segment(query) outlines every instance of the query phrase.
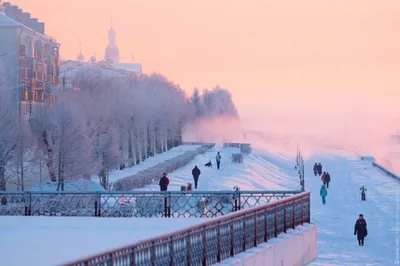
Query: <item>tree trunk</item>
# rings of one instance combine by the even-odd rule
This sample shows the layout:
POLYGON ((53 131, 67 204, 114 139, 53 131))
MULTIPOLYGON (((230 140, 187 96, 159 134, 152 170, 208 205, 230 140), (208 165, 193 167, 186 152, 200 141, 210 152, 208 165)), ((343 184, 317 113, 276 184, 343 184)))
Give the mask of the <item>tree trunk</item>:
POLYGON ((0 191, 4 191, 6 190, 6 186, 5 171, 5 167, 4 165, 0 165, 0 191))
POLYGON ((122 131, 120 128, 119 141, 120 142, 119 149, 119 170, 123 170, 125 167, 124 153, 123 144, 123 136, 122 131))
POLYGON ((143 156, 143 160, 147 159, 148 157, 148 140, 147 127, 144 128, 144 132, 143 137, 144 135, 143 148, 144 152, 143 156))
POLYGON ((53 165, 53 161, 52 158, 49 158, 47 161, 46 165, 48 168, 50 180, 53 182, 56 182, 57 180, 54 167, 53 165))
POLYGON ((128 133, 128 151, 129 167, 130 167, 134 165, 134 159, 132 143, 132 135, 130 131, 128 133))
POLYGON ((24 191, 24 167, 23 152, 22 152, 20 165, 21 169, 20 176, 20 183, 21 191, 24 191))

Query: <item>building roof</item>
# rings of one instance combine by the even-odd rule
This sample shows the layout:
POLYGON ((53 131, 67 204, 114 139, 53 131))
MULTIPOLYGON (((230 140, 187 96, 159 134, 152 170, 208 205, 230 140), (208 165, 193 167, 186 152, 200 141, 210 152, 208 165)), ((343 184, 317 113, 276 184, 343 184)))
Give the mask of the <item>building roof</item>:
POLYGON ((137 63, 116 63, 112 66, 116 69, 122 69, 128 71, 134 72, 136 73, 140 73, 142 72, 142 68, 141 64, 137 63))
POLYGON ((18 27, 22 28, 31 32, 35 32, 38 35, 48 40, 52 40, 53 42, 57 44, 57 41, 54 39, 48 36, 40 34, 40 33, 35 31, 32 29, 13 19, 7 16, 6 13, 0 10, 0 28, 3 27, 14 27, 18 28, 18 27))
POLYGON ((1 26, 8 27, 19 27, 24 26, 24 25, 18 22, 7 16, 4 12, 0 11, 0 28, 1 26))

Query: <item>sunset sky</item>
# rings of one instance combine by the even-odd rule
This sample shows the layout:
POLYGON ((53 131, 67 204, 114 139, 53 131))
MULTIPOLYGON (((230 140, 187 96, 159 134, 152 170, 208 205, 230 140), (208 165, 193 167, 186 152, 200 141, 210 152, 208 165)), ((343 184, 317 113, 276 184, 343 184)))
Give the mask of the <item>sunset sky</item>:
POLYGON ((400 98, 400 0, 248 0, 108 0, 15 0, 11 2, 46 23, 46 32, 61 42, 61 54, 64 59, 75 59, 79 51, 79 43, 82 42, 86 58, 96 53, 98 59, 102 59, 107 42, 107 33, 112 17, 122 62, 132 62, 131 57, 142 64, 144 72, 160 72, 190 92, 195 87, 208 88, 217 84, 230 90, 242 115, 246 117, 287 111, 288 116, 312 115, 329 116, 332 121, 354 108, 361 114, 367 111, 378 118, 399 112, 398 102, 400 98))

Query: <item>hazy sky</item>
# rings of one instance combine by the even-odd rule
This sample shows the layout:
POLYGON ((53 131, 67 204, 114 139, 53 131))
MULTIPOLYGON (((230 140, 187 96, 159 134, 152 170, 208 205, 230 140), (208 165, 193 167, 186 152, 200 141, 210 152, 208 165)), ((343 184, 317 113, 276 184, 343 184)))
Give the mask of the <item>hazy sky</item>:
POLYGON ((379 118, 400 110, 397 104, 400 94, 400 0, 242 0, 108 0, 17 0, 11 1, 46 23, 46 32, 61 42, 61 54, 64 59, 76 58, 79 51, 79 42, 82 42, 86 57, 95 54, 102 60, 107 42, 107 33, 112 17, 122 62, 131 62, 132 54, 141 63, 145 72, 160 72, 189 91, 195 86, 203 88, 218 84, 229 89, 233 94, 234 100, 243 116, 252 116, 263 113, 274 114, 285 112, 292 117, 312 116, 329 117, 334 122, 354 108, 360 115, 366 112, 379 118))

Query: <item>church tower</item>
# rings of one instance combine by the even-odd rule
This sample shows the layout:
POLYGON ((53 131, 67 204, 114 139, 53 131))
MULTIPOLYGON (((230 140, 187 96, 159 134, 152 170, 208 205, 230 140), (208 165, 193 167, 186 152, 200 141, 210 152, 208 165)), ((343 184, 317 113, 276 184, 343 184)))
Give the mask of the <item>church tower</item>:
POLYGON ((113 30, 112 19, 111 21, 111 27, 108 33, 108 37, 109 41, 105 51, 105 57, 104 59, 112 63, 119 63, 119 50, 116 44, 116 40, 115 39, 116 33, 114 29, 113 30))

